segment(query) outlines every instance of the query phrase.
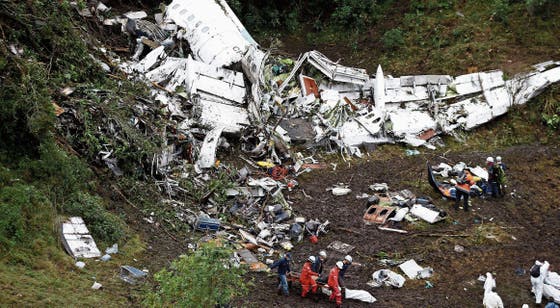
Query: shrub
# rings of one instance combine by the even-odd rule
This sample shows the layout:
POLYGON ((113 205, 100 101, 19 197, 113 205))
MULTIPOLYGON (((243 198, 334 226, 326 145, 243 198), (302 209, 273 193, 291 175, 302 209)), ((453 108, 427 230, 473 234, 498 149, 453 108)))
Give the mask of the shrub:
POLYGON ((103 205, 102 198, 85 193, 77 193, 73 201, 67 203, 64 208, 65 213, 74 216, 81 216, 84 220, 89 230, 94 238, 110 243, 117 242, 124 234, 122 221, 117 217, 106 210, 103 205))
POLYGON ((526 6, 529 13, 533 15, 537 15, 543 12, 546 5, 549 1, 547 0, 526 0, 526 6))
POLYGON ((48 234, 53 222, 53 212, 50 204, 47 198, 38 190, 33 186, 17 183, 17 184, 0 188, 0 246, 9 249, 15 246, 24 247, 30 247, 32 243, 36 238, 41 237, 50 238, 44 235, 48 234))
POLYGON ((493 14, 492 12, 493 21, 494 20, 500 22, 507 23, 508 21, 508 15, 510 14, 511 10, 508 0, 494 0, 492 7, 493 14))
POLYGON ((384 34, 381 39, 384 48, 391 50, 394 50, 404 46, 405 43, 403 34, 402 30, 399 29, 401 28, 394 28, 384 33, 384 34))
POLYGON ((183 307, 211 307, 228 304, 236 296, 245 294, 247 289, 241 277, 243 270, 232 266, 230 262, 231 250, 211 243, 201 245, 193 254, 180 256, 177 260, 173 261, 169 270, 164 269, 153 276, 159 285, 158 289, 154 292, 149 293, 143 303, 150 307, 168 307, 172 306, 183 307))
POLYGON ((92 173, 80 159, 61 150, 53 141, 49 142, 43 142, 39 148, 40 157, 36 160, 23 159, 20 163, 20 169, 24 171, 27 178, 32 182, 36 183, 37 187, 41 186, 48 195, 52 203, 58 207, 71 198, 74 193, 87 188, 87 183, 92 177, 92 173))
POLYGON ((375 0, 335 0, 336 6, 331 16, 334 25, 343 28, 349 27, 355 29, 362 29, 372 24, 378 17, 376 14, 378 8, 375 0))

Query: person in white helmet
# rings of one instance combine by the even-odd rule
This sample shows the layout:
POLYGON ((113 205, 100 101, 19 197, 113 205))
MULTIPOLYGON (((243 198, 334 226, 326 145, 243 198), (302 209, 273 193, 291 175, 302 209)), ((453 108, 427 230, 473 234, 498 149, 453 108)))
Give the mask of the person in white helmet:
POLYGON ((327 284, 332 293, 331 294, 329 300, 332 301, 336 301, 337 307, 341 307, 342 303, 342 297, 341 288, 339 282, 339 274, 344 265, 342 261, 338 261, 334 267, 330 270, 328 280, 328 284, 327 284))
POLYGON ((320 274, 322 274, 323 268, 323 264, 325 261, 327 257, 327 255, 325 251, 323 250, 322 249, 316 257, 315 255, 315 261, 312 265, 312 270, 317 273, 320 274))
POLYGON ((350 255, 346 255, 342 261, 343 265, 342 269, 340 270, 339 277, 339 283, 341 287, 344 290, 346 288, 345 283, 345 274, 348 269, 352 263, 353 261, 352 257, 350 255))
POLYGON ((505 189, 507 181, 506 177, 506 173, 507 167, 502 161, 501 155, 496 157, 496 161, 497 181, 498 195, 502 198, 505 194, 505 189))
POLYGON ((301 297, 307 297, 310 290, 314 296, 317 291, 317 287, 316 279, 319 274, 312 270, 312 265, 316 260, 316 256, 309 256, 306 262, 304 263, 300 277, 300 281, 302 289, 301 297))
POLYGON ((498 174, 498 170, 495 166, 493 157, 488 157, 486 160, 488 175, 488 180, 490 192, 492 196, 493 197, 497 197, 498 193, 498 184, 497 180, 498 174))

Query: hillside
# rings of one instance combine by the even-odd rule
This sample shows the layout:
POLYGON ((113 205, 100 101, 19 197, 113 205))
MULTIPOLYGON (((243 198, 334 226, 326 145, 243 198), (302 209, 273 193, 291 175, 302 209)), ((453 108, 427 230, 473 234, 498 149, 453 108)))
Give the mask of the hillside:
MULTIPOLYGON (((231 211, 239 203, 226 193, 240 183, 244 168, 268 157, 250 158, 245 146, 258 142, 257 134, 238 136, 230 133, 220 144, 215 165, 198 174, 195 156, 208 131, 196 125, 186 134, 181 128, 185 115, 176 115, 167 103, 155 99, 152 91, 162 85, 147 84, 131 77, 121 65, 132 57, 134 40, 121 31, 120 25, 105 27, 96 14, 97 1, 63 1, 0 1, 0 290, 0 306, 115 306, 208 305, 205 299, 234 297, 233 306, 335 306, 323 296, 317 304, 299 298, 297 286, 287 300, 275 294, 276 276, 249 272, 240 281, 236 269, 229 275, 222 272, 225 293, 207 293, 202 282, 199 290, 183 284, 179 287, 201 295, 184 299, 163 281, 189 276, 189 269, 178 270, 183 260, 202 263, 200 281, 205 281, 217 262, 228 262, 230 252, 243 246, 240 237, 226 241, 228 235, 241 227, 258 235, 251 221, 231 211), (102 253, 117 242, 120 251, 105 262, 89 258, 82 270, 64 250, 61 237, 61 223, 69 217, 82 216, 102 253), (202 237, 213 233, 194 231, 192 225, 201 210, 221 220, 224 235, 215 242, 228 242, 227 248, 194 253, 202 237), (147 282, 131 286, 118 277, 122 265, 131 265, 148 273, 147 282), (175 158, 161 168, 166 153, 175 158), (90 289, 95 281, 104 284, 100 290, 90 289), (180 149, 172 153, 170 144, 180 149)), ((362 158, 341 156, 335 151, 294 145, 291 152, 314 157, 321 169, 291 177, 299 185, 285 194, 285 203, 291 207, 292 215, 331 221, 328 233, 320 236, 317 246, 305 240, 293 247, 294 267, 298 272, 305 258, 337 239, 357 247, 352 253, 358 264, 349 271, 348 287, 369 290, 378 300, 377 307, 426 306, 480 307, 484 290, 477 277, 491 271, 497 278, 497 290, 507 307, 533 303, 527 271, 535 260, 547 260, 558 267, 560 209, 558 205, 559 168, 560 85, 553 85, 527 105, 513 107, 510 112, 474 130, 441 137, 444 145, 432 151, 421 147, 418 155, 407 156, 403 145, 384 145, 366 149, 362 158), (465 163, 483 165, 486 156, 502 156, 508 165, 508 196, 498 199, 473 199, 473 212, 453 212, 452 201, 442 200, 427 183, 426 163, 465 163), (362 223, 365 204, 355 196, 368 192, 368 186, 382 181, 395 190, 408 189, 418 196, 428 196, 450 216, 436 225, 417 223, 404 227, 410 234, 388 233, 362 223), (414 259, 434 269, 433 288, 427 288, 423 281, 408 281, 403 289, 375 289, 365 286, 381 259, 414 259), (353 192, 338 198, 325 190, 343 181, 353 192), (454 251, 456 244, 464 248, 463 252, 454 251)), ((380 64, 387 75, 454 74, 502 69, 508 78, 531 69, 531 65, 553 59, 560 60, 560 3, 556 1, 330 1, 273 1, 246 1, 227 1, 257 42, 275 57, 296 59, 298 55, 315 48, 341 64, 367 69, 371 74, 380 64)), ((118 1, 103 2, 110 8, 102 18, 117 17, 128 11, 146 10, 149 16, 162 11, 158 1, 118 1)), ((192 98, 184 92, 173 97, 191 112, 192 98)), ((266 206, 280 202, 267 195, 256 214, 260 219, 266 206)), ((254 177, 267 177, 267 169, 250 167, 254 177)), ((326 262, 329 269, 340 256, 334 252, 326 262)), ((367 306, 357 301, 347 301, 345 307, 367 306)), ((279 256, 259 253, 260 261, 279 256)))

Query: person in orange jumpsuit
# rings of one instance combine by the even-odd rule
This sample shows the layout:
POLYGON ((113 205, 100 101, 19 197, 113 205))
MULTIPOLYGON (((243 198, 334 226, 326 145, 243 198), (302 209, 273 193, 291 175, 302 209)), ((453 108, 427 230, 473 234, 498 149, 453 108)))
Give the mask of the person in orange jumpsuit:
POLYGON ((318 286, 315 280, 318 276, 318 274, 312 270, 312 264, 316 261, 314 256, 310 256, 306 262, 304 263, 302 271, 300 277, 300 282, 302 286, 302 292, 301 297, 306 297, 310 290, 311 290, 313 294, 316 294, 318 286))
POLYGON ((336 301, 337 307, 341 307, 342 303, 342 296, 341 289, 339 285, 339 273, 343 266, 344 265, 342 261, 337 261, 336 266, 332 268, 329 274, 328 279, 328 286, 329 288, 332 292, 330 298, 328 299, 332 301, 334 300, 336 301))

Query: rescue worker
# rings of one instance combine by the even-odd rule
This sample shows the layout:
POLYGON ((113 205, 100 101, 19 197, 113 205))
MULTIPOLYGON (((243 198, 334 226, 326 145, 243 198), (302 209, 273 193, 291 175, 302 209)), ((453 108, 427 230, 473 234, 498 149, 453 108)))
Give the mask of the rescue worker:
POLYGON ((470 186, 474 184, 474 180, 472 175, 469 171, 461 170, 461 173, 457 179, 458 180, 451 182, 455 184, 456 194, 454 210, 459 210, 459 204, 461 199, 463 199, 463 207, 464 211, 468 212, 469 208, 469 204, 470 186))
POLYGON ((278 268, 278 273, 279 283, 277 293, 280 295, 282 291, 287 297, 289 294, 287 276, 291 273, 290 268, 291 254, 287 252, 284 256, 272 264, 269 268, 271 269, 278 268))
POLYGON ((322 275, 323 268, 323 264, 325 261, 327 257, 327 255, 325 251, 323 250, 321 250, 318 255, 318 256, 315 257, 315 261, 312 265, 312 270, 320 275, 321 273, 322 275))
POLYGON ((339 277, 340 275, 339 283, 344 293, 345 287, 346 289, 345 281, 345 277, 344 277, 346 272, 352 263, 353 261, 352 257, 350 255, 346 255, 342 261, 343 265, 342 269, 340 270, 339 277))
POLYGON ((343 267, 344 265, 342 261, 337 261, 336 266, 331 269, 328 278, 328 282, 327 284, 332 293, 331 294, 329 300, 332 301, 336 301, 337 307, 337 308, 341 307, 342 303, 342 296, 341 289, 339 283, 339 277, 340 271, 343 267))
POLYGON ((505 189, 507 182, 506 175, 505 173, 507 169, 507 166, 502 162, 502 158, 499 156, 496 157, 497 178, 497 182, 498 192, 499 196, 503 197, 505 194, 505 189))
POLYGON ((316 279, 319 274, 312 270, 312 264, 316 262, 316 256, 309 256, 308 260, 304 264, 301 273, 300 277, 300 281, 302 288, 302 292, 301 297, 306 297, 310 290, 315 295, 317 291, 317 287, 316 279))
POLYGON ((489 186, 492 197, 497 197, 498 193, 498 187, 497 178, 498 176, 497 171, 498 171, 494 164, 494 158, 489 156, 486 160, 487 166, 488 178, 489 186))

